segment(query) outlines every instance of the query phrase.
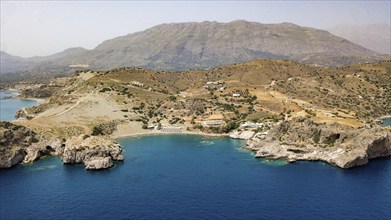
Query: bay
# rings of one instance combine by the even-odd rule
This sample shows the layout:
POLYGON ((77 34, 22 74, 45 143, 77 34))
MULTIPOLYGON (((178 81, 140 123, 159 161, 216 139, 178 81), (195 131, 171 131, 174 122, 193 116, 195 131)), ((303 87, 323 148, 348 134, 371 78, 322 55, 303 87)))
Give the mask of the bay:
POLYGON ((0 121, 10 121, 15 120, 15 113, 21 108, 26 108, 38 105, 37 101, 33 100, 23 100, 14 98, 18 95, 17 91, 11 90, 0 90, 0 121))
POLYGON ((13 168, 0 171, 0 219, 388 219, 391 215, 391 160, 387 159, 372 160, 367 166, 344 170, 319 162, 300 162, 289 164, 279 161, 268 161, 264 159, 257 159, 248 151, 241 148, 244 142, 227 138, 214 138, 192 135, 164 135, 123 138, 118 140, 124 148, 125 162, 116 163, 112 169, 101 171, 86 171, 82 165, 63 165, 59 158, 51 158, 40 160, 31 165, 19 165, 13 168))

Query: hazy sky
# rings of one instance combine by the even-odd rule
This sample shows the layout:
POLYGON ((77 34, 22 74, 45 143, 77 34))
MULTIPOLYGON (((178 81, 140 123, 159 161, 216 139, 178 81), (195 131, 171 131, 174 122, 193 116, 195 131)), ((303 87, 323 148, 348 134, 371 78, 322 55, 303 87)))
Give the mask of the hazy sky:
POLYGON ((30 1, 23 2, 7 1, 1 0, 1 50, 11 54, 24 57, 49 55, 71 47, 81 47, 92 49, 105 40, 130 33, 144 30, 155 25, 163 23, 197 21, 210 21, 227 22, 238 19, 267 23, 274 23, 289 22, 304 26, 319 28, 328 28, 340 24, 368 24, 381 23, 391 24, 391 0, 381 1, 188 1, 184 2, 176 1, 150 1, 146 2, 128 1, 30 1))

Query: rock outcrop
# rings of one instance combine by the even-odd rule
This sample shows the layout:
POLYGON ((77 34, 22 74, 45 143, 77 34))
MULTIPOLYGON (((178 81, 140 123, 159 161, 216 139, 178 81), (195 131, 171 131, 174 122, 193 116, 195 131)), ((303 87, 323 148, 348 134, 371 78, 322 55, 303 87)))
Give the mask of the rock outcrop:
POLYGON ((26 148, 26 155, 23 160, 23 163, 31 163, 39 159, 40 157, 45 156, 51 155, 56 156, 60 156, 63 154, 65 145, 63 141, 59 139, 49 139, 47 140, 42 140, 38 143, 35 143, 26 148))
POLYGON ((265 136, 263 140, 256 136, 248 140, 245 148, 256 151, 256 157, 263 157, 271 159, 284 159, 290 162, 298 160, 321 160, 345 169, 366 164, 372 158, 391 156, 391 132, 381 127, 356 129, 334 123, 330 125, 322 124, 318 124, 308 119, 299 118, 292 121, 279 123, 265 136))
POLYGON ((66 141, 63 155, 63 159, 64 163, 83 163, 86 167, 86 169, 101 169, 108 168, 114 165, 112 161, 121 161, 124 159, 122 153, 122 149, 120 145, 113 140, 98 136, 81 135, 81 136, 71 138, 66 141))
POLYGON ((90 160, 84 162, 86 169, 105 169, 111 167, 113 164, 111 157, 97 157, 90 160))
POLYGON ((0 122, 0 168, 8 168, 20 163, 31 163, 39 159, 40 157, 50 155, 62 157, 64 162, 69 164, 78 163, 84 163, 87 169, 103 169, 113 167, 113 161, 123 161, 122 149, 120 145, 114 141, 104 136, 94 136, 84 135, 71 137, 66 140, 61 140, 56 138, 52 139, 48 139, 40 137, 33 131, 26 127, 7 122, 0 122))
POLYGON ((254 136, 255 132, 253 131, 245 131, 241 132, 237 131, 234 131, 229 134, 229 136, 230 138, 239 139, 247 140, 254 136))
POLYGON ((8 168, 20 162, 24 159, 27 154, 27 148, 34 143, 38 142, 37 134, 28 128, 23 126, 16 125, 8 122, 1 121, 0 124, 0 168, 8 168))

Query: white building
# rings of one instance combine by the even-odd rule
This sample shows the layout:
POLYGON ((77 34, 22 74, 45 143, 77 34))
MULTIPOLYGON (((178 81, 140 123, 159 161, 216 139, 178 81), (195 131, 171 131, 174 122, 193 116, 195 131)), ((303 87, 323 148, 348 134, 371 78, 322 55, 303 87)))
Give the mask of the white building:
POLYGON ((215 81, 210 81, 205 84, 210 85, 214 85, 223 84, 223 82, 215 81))
POLYGON ((246 127, 249 128, 255 128, 265 125, 262 123, 246 122, 244 123, 243 123, 239 126, 244 128, 246 127))
POLYGON ((144 84, 137 81, 131 81, 131 84, 135 86, 142 87, 144 87, 144 84))
POLYGON ((221 120, 212 120, 210 121, 204 121, 202 122, 203 126, 210 127, 214 127, 223 125, 225 122, 221 120))

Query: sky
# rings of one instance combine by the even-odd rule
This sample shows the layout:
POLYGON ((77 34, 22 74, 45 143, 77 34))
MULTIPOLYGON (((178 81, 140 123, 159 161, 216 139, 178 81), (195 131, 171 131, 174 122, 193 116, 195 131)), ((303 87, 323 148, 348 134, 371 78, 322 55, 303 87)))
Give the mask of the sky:
POLYGON ((289 22, 304 26, 325 29, 341 24, 357 25, 374 24, 391 24, 391 0, 379 1, 264 1, 85 1, 7 1, 1 0, 1 24, 0 28, 1 36, 1 50, 16 56, 26 57, 50 55, 72 47, 83 47, 91 50, 104 41, 116 37, 140 31, 162 23, 201 21, 209 21, 228 22, 239 19, 264 23, 276 23, 289 22))

